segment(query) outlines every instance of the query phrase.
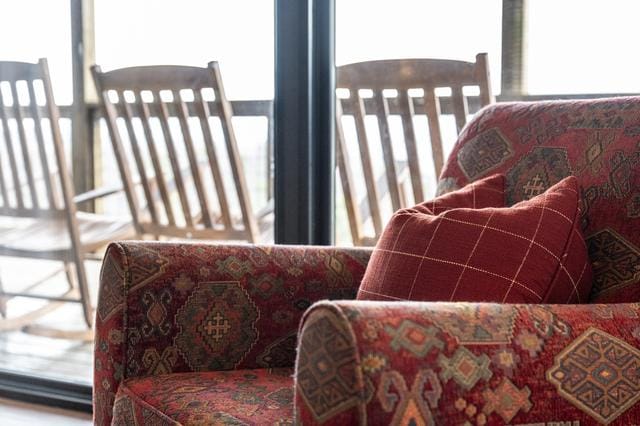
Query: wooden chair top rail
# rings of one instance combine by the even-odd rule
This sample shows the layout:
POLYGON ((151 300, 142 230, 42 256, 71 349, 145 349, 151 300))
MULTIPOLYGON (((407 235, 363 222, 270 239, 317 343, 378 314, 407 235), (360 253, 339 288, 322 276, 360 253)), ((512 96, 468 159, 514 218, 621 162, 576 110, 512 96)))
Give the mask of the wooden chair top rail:
POLYGON ((103 90, 118 90, 124 88, 128 90, 135 90, 139 91, 148 90, 154 91, 173 88, 180 89, 187 87, 194 89, 211 88, 211 72, 219 67, 216 62, 210 62, 208 68, 203 68, 187 66, 168 65, 158 66, 144 66, 123 68, 107 72, 101 72, 99 66, 94 66, 101 74, 101 84, 103 90))
POLYGON ((340 66, 336 86, 339 88, 380 90, 385 89, 405 89, 429 87, 436 87, 476 85, 481 78, 477 64, 487 61, 487 53, 481 53, 476 56, 476 63, 463 61, 436 59, 403 59, 370 61, 340 66))
POLYGON ((0 81, 10 81, 14 82, 24 80, 34 80, 41 79, 41 69, 42 63, 46 63, 46 59, 40 59, 38 63, 29 63, 13 61, 4 61, 0 62, 0 81))

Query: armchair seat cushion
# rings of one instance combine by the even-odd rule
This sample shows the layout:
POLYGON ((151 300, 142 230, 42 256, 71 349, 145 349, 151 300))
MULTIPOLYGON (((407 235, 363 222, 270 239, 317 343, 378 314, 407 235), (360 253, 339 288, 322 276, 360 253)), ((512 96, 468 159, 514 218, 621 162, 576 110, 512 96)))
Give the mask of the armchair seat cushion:
POLYGON ((278 425, 293 425, 293 370, 289 368, 277 368, 170 374, 152 376, 125 380, 118 389, 114 409, 113 425, 151 424, 167 425, 218 424, 247 425, 261 424, 278 425))

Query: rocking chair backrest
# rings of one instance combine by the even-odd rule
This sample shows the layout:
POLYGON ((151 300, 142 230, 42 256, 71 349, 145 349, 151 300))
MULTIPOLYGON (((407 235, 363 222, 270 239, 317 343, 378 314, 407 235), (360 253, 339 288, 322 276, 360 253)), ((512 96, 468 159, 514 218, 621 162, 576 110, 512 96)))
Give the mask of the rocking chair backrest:
POLYGON ((92 70, 105 115, 116 158, 135 225, 139 233, 182 238, 225 239, 255 241, 258 233, 235 137, 231 122, 232 112, 231 105, 225 96, 218 64, 212 61, 207 68, 180 66, 144 66, 120 69, 104 73, 96 65, 92 70), (224 144, 217 144, 213 131, 215 118, 219 118, 224 144), (233 201, 237 201, 241 218, 240 223, 235 222, 232 207, 233 201), (230 200, 228 188, 232 188, 238 198, 230 200), (134 183, 138 179, 143 191, 137 191, 134 183), (228 174, 232 180, 231 185, 226 181, 228 174), (207 90, 212 96, 207 100, 207 90))
POLYGON ((76 209, 72 201, 74 193, 71 178, 67 168, 59 122, 59 113, 53 97, 46 58, 35 64, 18 62, 0 62, 0 124, 2 128, 0 132, 0 215, 39 218, 59 218, 67 216, 71 221, 76 209))

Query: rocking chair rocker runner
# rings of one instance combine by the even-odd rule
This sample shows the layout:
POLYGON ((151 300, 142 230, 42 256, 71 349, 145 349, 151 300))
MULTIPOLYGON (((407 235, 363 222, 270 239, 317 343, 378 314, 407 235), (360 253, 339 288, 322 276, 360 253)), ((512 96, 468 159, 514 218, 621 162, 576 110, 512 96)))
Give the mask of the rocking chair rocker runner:
MULTIPOLYGON (((0 314, 5 318, 0 321, 0 330, 16 329, 26 325, 65 302, 81 303, 87 328, 92 328, 93 315, 84 263, 85 258, 111 241, 133 236, 134 232, 129 220, 119 220, 77 211, 76 204, 102 197, 113 193, 97 190, 75 196, 72 181, 66 163, 59 121, 59 111, 54 101, 46 59, 40 59, 38 63, 0 62, 0 88, 9 90, 0 90, 0 216, 0 255, 5 256, 63 261, 70 287, 63 295, 55 296, 34 293, 35 289, 42 284, 43 280, 19 292, 7 291, 0 282, 0 314), (16 318, 6 318, 6 301, 15 296, 50 300, 46 306, 16 318)), ((56 334, 43 328, 40 333, 56 334)))

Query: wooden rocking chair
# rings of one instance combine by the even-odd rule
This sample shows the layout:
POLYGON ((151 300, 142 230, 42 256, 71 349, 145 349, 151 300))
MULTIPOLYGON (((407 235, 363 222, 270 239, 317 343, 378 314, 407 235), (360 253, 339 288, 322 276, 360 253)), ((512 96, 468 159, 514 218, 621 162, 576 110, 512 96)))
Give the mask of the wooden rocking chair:
POLYGON ((467 100, 463 93, 463 86, 479 86, 481 106, 494 102, 490 85, 487 53, 477 54, 475 63, 451 60, 431 59, 406 59, 370 61, 345 65, 337 68, 337 89, 347 89, 350 97, 337 100, 336 145, 337 161, 353 243, 357 245, 375 245, 380 234, 385 220, 381 211, 381 202, 383 191, 389 196, 392 212, 407 206, 402 181, 409 182, 415 203, 424 201, 423 175, 424 167, 419 160, 414 115, 426 115, 428 124, 433 165, 436 179, 439 175, 444 161, 440 121, 441 99, 436 96, 435 89, 443 87, 451 88, 450 104, 458 134, 467 121, 468 109, 467 100), (358 194, 353 168, 357 160, 349 158, 342 117, 347 115, 354 117, 360 165, 366 188, 366 195, 358 194), (384 182, 379 181, 372 161, 370 135, 366 132, 365 119, 366 115, 374 115, 377 121, 384 165, 384 182), (400 116, 407 158, 404 169, 409 173, 403 173, 391 139, 390 115, 400 116), (421 89, 425 93, 420 97, 414 97, 409 94, 410 89, 421 89), (386 97, 382 91, 391 89, 397 91, 397 97, 386 97), (365 232, 364 223, 371 219, 373 234, 365 232), (371 90, 372 98, 365 98, 361 95, 360 90, 371 90))
POLYGON ((27 327, 26 331, 57 337, 89 337, 93 321, 93 315, 84 263, 85 258, 115 239, 121 239, 133 236, 134 231, 129 220, 119 220, 77 211, 76 204, 98 198, 110 194, 97 190, 75 197, 71 178, 66 162, 59 122, 59 113, 53 97, 47 63, 44 58, 35 64, 16 62, 0 62, 0 90, 0 110, 0 242, 0 255, 4 256, 63 261, 69 284, 68 290, 61 295, 52 296, 34 292, 46 280, 30 285, 24 290, 17 292, 9 291, 0 284, 0 331, 27 327), (78 334, 32 325, 33 321, 66 302, 80 303, 88 330, 78 334), (7 318, 6 301, 14 297, 47 299, 49 303, 20 317, 7 318))
POLYGON ((210 62, 207 68, 184 66, 140 66, 104 72, 96 65, 91 69, 104 111, 110 137, 136 230, 139 234, 156 238, 177 238, 257 242, 269 226, 268 221, 260 221, 261 215, 253 212, 240 156, 231 120, 232 108, 225 95, 219 68, 217 62, 210 62), (214 125, 218 119, 221 132, 219 139, 214 137, 214 125))

